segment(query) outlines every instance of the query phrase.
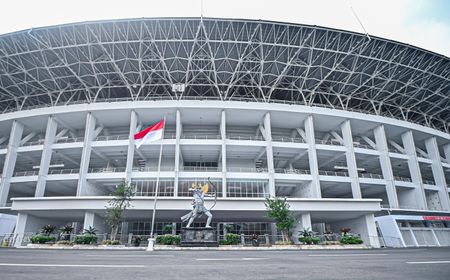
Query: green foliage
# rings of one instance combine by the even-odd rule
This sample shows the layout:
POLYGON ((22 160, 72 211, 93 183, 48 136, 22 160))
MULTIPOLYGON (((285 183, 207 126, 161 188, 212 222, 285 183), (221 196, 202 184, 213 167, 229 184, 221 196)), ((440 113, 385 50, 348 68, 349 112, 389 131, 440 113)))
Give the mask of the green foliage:
POLYGON ((313 236, 314 234, 314 232, 310 229, 312 228, 306 228, 302 229, 299 233, 301 236, 306 237, 313 236))
POLYGON ((286 198, 271 198, 267 197, 265 201, 265 205, 267 210, 267 216, 272 219, 275 220, 276 226, 281 232, 283 236, 283 241, 289 242, 288 237, 290 234, 290 229, 295 225, 296 221, 289 209, 290 205, 287 203, 286 198))
POLYGON ((347 235, 343 235, 340 241, 341 244, 362 244, 363 242, 363 240, 358 236, 354 235, 350 235, 346 234, 347 235))
POLYGON ((233 230, 233 225, 229 224, 225 224, 227 225, 224 225, 224 229, 225 228, 227 232, 229 232, 233 230))
POLYGON ((346 235, 352 230, 349 228, 341 228, 340 230, 342 235, 346 235))
POLYGON ((66 224, 66 225, 60 228, 59 231, 63 234, 70 234, 72 233, 74 229, 72 225, 70 224, 66 224))
POLYGON ((102 245, 121 245, 121 244, 119 240, 104 240, 103 242, 102 240, 102 245))
POLYGON ((240 236, 238 234, 228 233, 225 235, 225 239, 220 241, 219 244, 222 245, 236 245, 240 243, 240 236))
POLYGON ((301 242, 309 245, 314 244, 319 244, 320 240, 320 238, 319 237, 311 236, 302 236, 297 239, 301 242))
POLYGON ((76 244, 96 244, 97 240, 97 236, 96 235, 88 234, 84 234, 82 235, 76 236, 74 242, 76 244))
POLYGON ((96 235, 97 229, 96 231, 95 227, 89 226, 89 228, 88 229, 84 229, 84 234, 92 235, 96 235))
POLYGON ((48 236, 49 235, 53 233, 56 229, 57 227, 55 225, 49 224, 44 226, 43 226, 41 230, 42 233, 48 236))
POLYGON ((166 224, 165 226, 164 224, 163 231, 163 232, 167 234, 171 234, 173 229, 173 226, 170 224, 166 224))
POLYGON ((43 244, 55 242, 56 238, 51 236, 39 234, 40 235, 33 235, 30 239, 33 245, 34 244, 43 244))
POLYGON ((111 228, 111 239, 115 240, 118 230, 119 226, 122 221, 123 213, 126 208, 130 207, 131 203, 131 199, 135 194, 133 185, 131 185, 124 181, 118 185, 117 185, 115 191, 110 195, 114 196, 108 203, 107 209, 106 222, 111 228))
POLYGON ((156 238, 156 242, 157 244, 168 245, 179 245, 181 241, 181 237, 179 235, 165 234, 163 235, 158 235, 156 238))

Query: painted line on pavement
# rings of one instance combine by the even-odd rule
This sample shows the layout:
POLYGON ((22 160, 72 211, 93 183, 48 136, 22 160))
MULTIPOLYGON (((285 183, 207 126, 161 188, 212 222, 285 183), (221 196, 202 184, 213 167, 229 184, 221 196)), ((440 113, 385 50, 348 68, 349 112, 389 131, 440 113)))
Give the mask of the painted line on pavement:
POLYGON ((244 260, 244 261, 261 260, 265 260, 268 258, 198 258, 197 261, 240 261, 244 260))
POLYGON ((333 257, 358 256, 385 256, 389 254, 379 254, 375 253, 369 254, 371 253, 365 254, 360 254, 354 253, 356 254, 349 253, 351 254, 311 254, 307 256, 314 257, 333 257))
POLYGON ((450 261, 424 261, 420 262, 405 262, 408 264, 443 264, 450 263, 450 261))
POLYGON ((110 265, 94 264, 90 265, 86 264, 37 264, 29 263, 31 264, 19 263, 0 263, 0 266, 11 266, 32 267, 93 267, 114 268, 140 268, 147 267, 144 265, 110 265))
POLYGON ((91 254, 85 256, 94 257, 135 257, 139 258, 144 257, 176 257, 173 255, 151 255, 145 254, 127 255, 115 255, 103 254, 105 255, 99 254, 91 254))

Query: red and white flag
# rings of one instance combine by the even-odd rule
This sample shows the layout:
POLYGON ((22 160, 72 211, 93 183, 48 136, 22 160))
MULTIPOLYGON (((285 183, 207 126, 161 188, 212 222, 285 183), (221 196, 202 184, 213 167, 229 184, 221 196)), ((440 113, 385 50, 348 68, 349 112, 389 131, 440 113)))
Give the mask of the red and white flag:
POLYGON ((138 149, 142 144, 153 142, 162 139, 165 122, 164 118, 162 120, 155 124, 149 127, 148 127, 134 135, 134 139, 135 145, 136 145, 138 149))

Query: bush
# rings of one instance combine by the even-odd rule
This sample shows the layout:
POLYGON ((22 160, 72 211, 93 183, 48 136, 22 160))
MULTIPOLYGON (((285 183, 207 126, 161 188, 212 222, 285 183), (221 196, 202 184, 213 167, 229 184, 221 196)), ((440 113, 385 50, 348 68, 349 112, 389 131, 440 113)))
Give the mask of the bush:
POLYGON ((121 244, 119 240, 104 240, 103 242, 102 240, 102 245, 121 245, 121 244))
POLYGON ((158 235, 156 239, 156 244, 169 245, 179 245, 181 241, 181 237, 179 235, 165 234, 163 235, 158 235))
POLYGON ((35 235, 30 238, 32 244, 44 244, 53 242, 57 239, 55 237, 44 235, 35 235))
POLYGON ((76 236, 74 242, 76 244, 96 244, 97 240, 97 236, 89 234, 83 234, 85 235, 76 236))
POLYGON ((301 242, 309 245, 314 244, 319 244, 320 240, 320 238, 319 237, 311 236, 302 236, 297 239, 301 242))
POLYGON ((362 244, 363 242, 363 241, 359 236, 351 235, 343 235, 340 241, 341 244, 362 244))
POLYGON ((225 235, 225 239, 220 241, 219 244, 222 245, 236 245, 240 243, 240 236, 238 234, 228 233, 225 235))

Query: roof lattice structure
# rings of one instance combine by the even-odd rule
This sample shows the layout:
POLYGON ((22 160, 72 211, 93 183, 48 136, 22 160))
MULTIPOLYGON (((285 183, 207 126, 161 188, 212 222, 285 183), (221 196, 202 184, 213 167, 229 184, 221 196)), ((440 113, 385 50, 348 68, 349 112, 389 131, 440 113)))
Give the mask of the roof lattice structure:
POLYGON ((258 102, 282 102, 360 111, 409 121, 449 132, 450 128, 450 58, 424 50, 381 38, 369 38, 362 34, 320 27, 263 21, 203 18, 158 18, 78 23, 27 30, 0 36, 0 111, 5 112, 37 107, 120 100, 188 99, 247 100, 258 102))

